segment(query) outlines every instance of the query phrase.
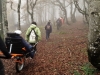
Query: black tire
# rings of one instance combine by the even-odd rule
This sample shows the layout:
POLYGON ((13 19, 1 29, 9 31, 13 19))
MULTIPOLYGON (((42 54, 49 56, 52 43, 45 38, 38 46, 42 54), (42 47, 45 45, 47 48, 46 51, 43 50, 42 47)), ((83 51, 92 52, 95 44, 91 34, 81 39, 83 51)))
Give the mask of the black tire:
POLYGON ((25 58, 23 57, 24 58, 20 58, 16 60, 20 62, 16 62, 16 72, 20 72, 23 68, 25 64, 25 58))

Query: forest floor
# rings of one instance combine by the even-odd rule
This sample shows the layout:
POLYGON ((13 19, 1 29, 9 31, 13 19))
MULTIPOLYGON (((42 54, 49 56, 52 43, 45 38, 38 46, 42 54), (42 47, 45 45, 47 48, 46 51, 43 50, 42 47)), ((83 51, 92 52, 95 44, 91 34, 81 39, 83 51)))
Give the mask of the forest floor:
POLYGON ((50 38, 47 42, 45 38, 45 33, 44 26, 41 26, 40 28, 42 32, 42 40, 38 43, 37 48, 37 52, 33 59, 27 59, 25 63, 25 67, 23 69, 20 73, 16 73, 15 64, 15 62, 11 59, 3 59, 4 64, 5 68, 6 75, 85 75, 82 69, 82 67, 88 63, 89 63, 87 53, 87 41, 88 27, 85 25, 80 21, 78 21, 78 22, 71 25, 63 25, 61 29, 59 30, 60 31, 56 30, 56 26, 53 26, 53 31, 50 36, 50 38))

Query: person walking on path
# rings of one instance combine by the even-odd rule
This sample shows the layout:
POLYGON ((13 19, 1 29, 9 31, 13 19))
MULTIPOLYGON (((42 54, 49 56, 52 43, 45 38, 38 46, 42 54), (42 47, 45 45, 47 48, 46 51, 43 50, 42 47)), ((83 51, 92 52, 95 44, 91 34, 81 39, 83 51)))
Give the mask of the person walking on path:
POLYGON ((48 40, 50 36, 50 34, 52 31, 52 27, 50 22, 49 21, 45 27, 46 35, 46 40, 48 40))
POLYGON ((58 18, 56 22, 57 30, 59 30, 62 24, 62 22, 60 18, 58 18))
POLYGON ((61 22, 61 27, 64 23, 64 20, 61 16, 60 18, 61 22))
POLYGON ((36 54, 37 49, 37 47, 36 49, 37 44, 35 44, 41 40, 41 32, 39 28, 40 27, 38 27, 36 22, 32 22, 32 23, 28 29, 27 30, 25 36, 25 40, 31 44, 31 45, 35 47, 33 47, 35 51, 36 54))

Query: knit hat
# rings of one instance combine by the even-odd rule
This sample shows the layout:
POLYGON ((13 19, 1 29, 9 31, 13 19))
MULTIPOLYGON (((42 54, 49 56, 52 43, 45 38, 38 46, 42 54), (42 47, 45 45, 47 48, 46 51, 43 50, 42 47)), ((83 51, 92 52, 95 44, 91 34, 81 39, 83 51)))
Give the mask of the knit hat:
POLYGON ((21 30, 15 30, 14 32, 17 34, 21 34, 22 33, 21 30))

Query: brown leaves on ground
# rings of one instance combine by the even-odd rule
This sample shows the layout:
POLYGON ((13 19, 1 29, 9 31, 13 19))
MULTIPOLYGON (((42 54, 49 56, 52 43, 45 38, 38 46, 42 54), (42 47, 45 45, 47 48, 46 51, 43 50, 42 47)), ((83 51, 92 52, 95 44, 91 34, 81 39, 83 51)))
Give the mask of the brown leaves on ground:
MULTIPOLYGON (((53 26, 53 31, 50 36, 50 38, 47 42, 45 39, 45 34, 44 30, 40 30, 42 31, 42 39, 38 44, 37 48, 38 50, 34 58, 35 59, 27 59, 25 65, 25 66, 21 72, 20 73, 16 73, 15 66, 14 60, 13 62, 12 59, 7 60, 3 60, 4 62, 5 69, 6 75, 73 75, 74 71, 80 71, 80 67, 87 62, 88 62, 86 47, 87 49, 87 37, 88 29, 82 22, 78 22, 78 23, 71 25, 67 26, 69 25, 63 25, 59 31, 56 30, 56 26, 53 26)), ((45 29, 43 28, 41 27, 41 29, 45 29)))

